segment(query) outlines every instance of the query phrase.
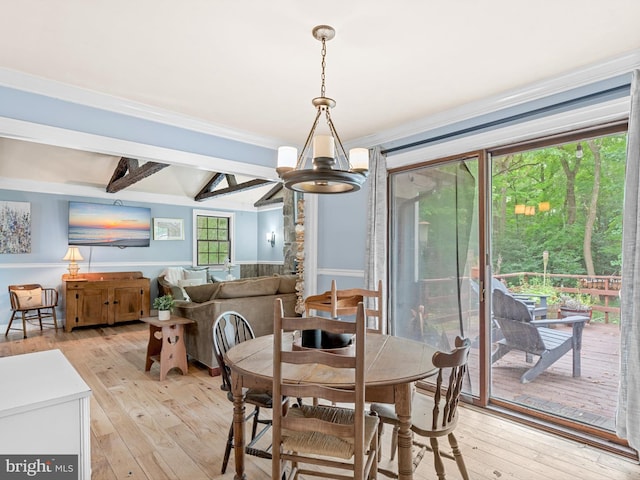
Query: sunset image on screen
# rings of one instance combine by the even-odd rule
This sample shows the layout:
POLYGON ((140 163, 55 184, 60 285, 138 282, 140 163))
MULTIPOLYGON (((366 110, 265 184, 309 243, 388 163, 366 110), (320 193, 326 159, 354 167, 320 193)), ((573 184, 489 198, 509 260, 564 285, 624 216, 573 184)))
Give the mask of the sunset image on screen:
POLYGON ((150 208, 76 202, 69 202, 69 245, 118 246, 149 246, 150 236, 150 225, 151 217, 150 208))

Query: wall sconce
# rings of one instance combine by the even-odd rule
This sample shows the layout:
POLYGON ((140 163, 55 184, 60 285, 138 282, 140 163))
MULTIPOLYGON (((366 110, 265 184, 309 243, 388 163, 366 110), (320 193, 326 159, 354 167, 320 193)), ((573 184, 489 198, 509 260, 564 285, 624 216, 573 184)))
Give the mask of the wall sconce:
POLYGON ((85 260, 80 253, 78 247, 69 247, 65 255, 62 260, 69 261, 69 265, 68 270, 71 278, 76 278, 79 270, 79 265, 75 262, 85 260))
POLYGON ((266 233, 266 237, 267 243, 269 243, 273 249, 274 245, 275 247, 275 232, 271 231, 273 232, 268 232, 266 233))

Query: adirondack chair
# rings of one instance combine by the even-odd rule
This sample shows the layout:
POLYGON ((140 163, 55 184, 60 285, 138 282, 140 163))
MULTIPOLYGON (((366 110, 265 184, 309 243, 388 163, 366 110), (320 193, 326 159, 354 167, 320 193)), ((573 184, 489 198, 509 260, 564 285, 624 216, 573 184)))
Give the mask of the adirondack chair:
POLYGON ((583 329, 588 317, 584 316, 575 316, 558 319, 533 320, 531 311, 525 303, 499 290, 493 290, 493 309, 494 319, 499 325, 504 338, 497 342, 498 347, 491 357, 492 364, 501 358, 511 350, 518 350, 527 354, 527 360, 532 355, 540 356, 537 363, 523 374, 520 379, 521 383, 527 383, 533 380, 569 351, 573 349, 573 377, 580 377, 581 373, 580 364, 580 355, 583 329), (572 325, 571 333, 547 327, 553 325, 572 325))

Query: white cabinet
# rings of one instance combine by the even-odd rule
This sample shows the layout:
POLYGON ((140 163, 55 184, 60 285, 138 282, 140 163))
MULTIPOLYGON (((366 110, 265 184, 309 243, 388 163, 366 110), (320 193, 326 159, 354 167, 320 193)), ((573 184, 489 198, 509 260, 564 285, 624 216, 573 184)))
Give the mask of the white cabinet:
POLYGON ((0 452, 4 455, 78 455, 78 478, 89 480, 91 476, 90 427, 90 400, 91 390, 60 350, 44 351, 0 358, 0 376, 3 392, 0 396, 0 452))

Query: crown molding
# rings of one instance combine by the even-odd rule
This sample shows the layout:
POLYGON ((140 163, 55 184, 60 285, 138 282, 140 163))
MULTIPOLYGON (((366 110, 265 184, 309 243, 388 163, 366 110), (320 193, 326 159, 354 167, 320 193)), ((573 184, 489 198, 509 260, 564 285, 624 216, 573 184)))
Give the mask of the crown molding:
POLYGON ((141 103, 79 87, 14 70, 0 67, 0 85, 11 88, 75 103, 95 108, 151 121, 249 144, 272 149, 276 149, 283 142, 276 139, 230 128, 215 124, 167 110, 141 103))
POLYGON ((378 145, 383 145, 432 130, 441 127, 463 121, 482 115, 529 102, 617 76, 629 73, 635 69, 640 68, 640 50, 634 50, 622 55, 589 65, 546 80, 530 84, 523 87, 506 91, 497 95, 466 104, 456 108, 426 117, 410 123, 404 124, 377 134, 350 141, 349 145, 367 145, 371 147, 378 145))

